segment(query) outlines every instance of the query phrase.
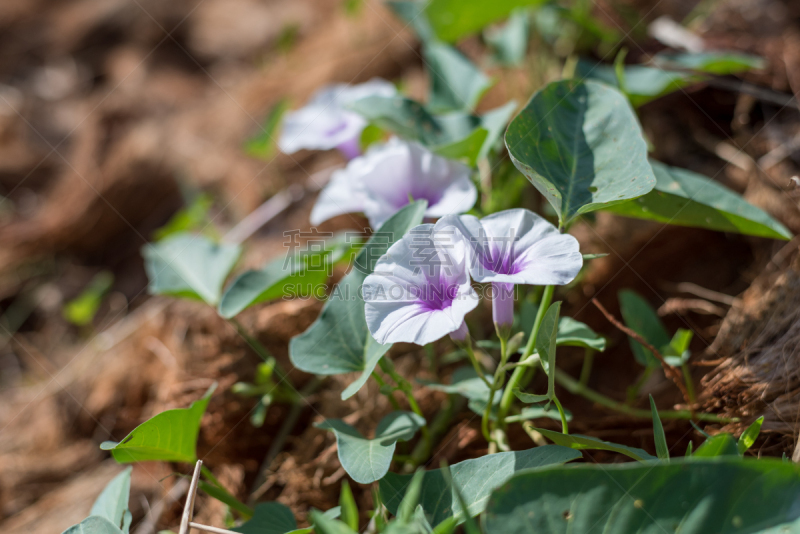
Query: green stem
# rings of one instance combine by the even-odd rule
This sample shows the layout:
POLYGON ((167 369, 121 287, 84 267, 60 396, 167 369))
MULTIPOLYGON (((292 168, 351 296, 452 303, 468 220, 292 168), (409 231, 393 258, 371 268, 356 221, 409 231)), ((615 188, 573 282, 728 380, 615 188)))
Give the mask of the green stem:
POLYGON ((493 380, 489 387, 489 395, 487 404, 483 414, 481 427, 483 435, 490 444, 493 440, 490 428, 491 416, 491 412, 494 405, 494 398, 496 391, 502 387, 505 380, 506 372, 506 365, 508 358, 508 341, 506 335, 500 335, 500 349, 501 357, 500 362, 496 368, 493 380))
POLYGON ((562 426, 562 434, 569 435, 568 428, 568 424, 565 412, 560 402, 557 397, 553 394, 552 400, 558 409, 561 420, 562 426))
POLYGON ((584 359, 579 381, 582 386, 587 386, 591 373, 595 352, 592 348, 585 348, 585 354, 584 359))
MULTIPOLYGON (((201 473, 212 486, 218 489, 221 494, 223 495, 225 500, 219 499, 224 503, 240 512, 244 518, 248 519, 253 516, 253 509, 252 509, 237 499, 220 483, 204 463, 201 467, 201 473)), ((210 490, 213 488, 206 488, 210 490)))
MULTIPOLYGON (((555 369, 555 379, 558 384, 574 395, 578 395, 612 410, 620 412, 635 418, 652 419, 652 414, 650 410, 637 409, 621 402, 616 401, 589 388, 582 385, 563 371, 555 369)), ((714 414, 696 413, 689 410, 659 410, 658 413, 661 419, 678 419, 695 420, 722 423, 738 422, 739 418, 722 417, 714 414)))
MULTIPOLYGON (((513 402, 514 398, 513 390, 517 388, 522 389, 526 384, 524 380, 528 371, 527 367, 517 367, 514 371, 504 392, 498 410, 498 419, 502 428, 505 424, 505 418, 509 411, 513 402)), ((546 312, 551 303, 554 291, 554 286, 546 286, 539 304, 539 308, 524 352, 519 361, 524 361, 533 353, 537 336, 543 319, 546 312)))
MULTIPOLYGON (((372 374, 373 377, 379 385, 382 391, 387 387, 387 383, 383 379, 377 372, 373 371, 372 374)), ((391 393, 385 393, 388 399, 392 405, 395 410, 400 410, 399 404, 391 393)))
POLYGON ((421 440, 417 443, 404 467, 404 471, 408 473, 412 472, 420 465, 427 461, 432 452, 433 444, 443 436, 451 426, 452 420, 464 407, 466 403, 466 399, 459 395, 448 395, 447 401, 444 409, 439 411, 433 421, 429 426, 431 441, 421 440))
POLYGON ((491 385, 487 379, 484 372, 482 367, 477 359, 473 349, 471 339, 468 337, 463 347, 466 352, 471 363, 477 374, 485 384, 485 385, 491 389, 491 385))
MULTIPOLYGON (((425 420, 425 417, 413 395, 413 388, 411 384, 395 370, 394 366, 388 358, 381 358, 379 364, 382 370, 396 383, 398 388, 406 397, 410 407, 413 412, 425 420)), ((422 437, 431 449, 432 445, 432 439, 426 422, 421 428, 422 437)))

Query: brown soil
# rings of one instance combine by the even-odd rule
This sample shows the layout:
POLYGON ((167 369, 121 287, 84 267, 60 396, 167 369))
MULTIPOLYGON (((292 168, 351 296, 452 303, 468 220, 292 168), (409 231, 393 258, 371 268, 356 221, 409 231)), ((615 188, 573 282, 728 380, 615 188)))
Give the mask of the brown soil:
MULTIPOLYGON (((314 185, 315 175, 343 162, 334 153, 304 153, 261 160, 247 156, 242 148, 275 103, 285 96, 298 106, 319 86, 333 82, 361 82, 375 76, 402 81, 412 95, 423 96, 427 82, 414 36, 377 1, 368 0, 352 15, 339 2, 316 0, 79 0, 3 0, 0 13, 0 193, 9 200, 0 211, 0 521, 4 532, 58 532, 84 518, 103 485, 120 469, 97 445, 108 439, 119 440, 142 421, 165 409, 187 406, 216 381, 219 385, 204 418, 197 453, 231 491, 244 500, 253 492, 290 506, 302 522, 309 509, 335 506, 343 479, 332 436, 311 425, 326 417, 341 417, 368 434, 391 407, 372 382, 345 403, 339 397, 352 376, 330 377, 310 398, 287 442, 269 466, 264 484, 254 489, 259 468, 290 407, 273 405, 260 430, 248 422, 254 402, 229 391, 234 382, 252 379, 259 358, 224 320, 202 304, 148 296, 139 249, 182 204, 182 191, 205 191, 215 195, 214 224, 223 232, 288 184, 314 185), (60 309, 101 270, 113 271, 115 283, 90 329, 77 329, 63 319, 60 309)), ((646 223, 603 214, 574 228, 584 251, 611 253, 593 262, 576 290, 563 293, 565 312, 609 337, 610 349, 597 357, 590 386, 618 400, 641 373, 624 338, 589 302, 595 296, 618 317, 617 290, 634 288, 659 308, 669 328, 693 328, 694 378, 702 398, 697 408, 743 418, 742 424, 706 430, 738 430, 759 415, 766 415, 765 432, 754 450, 758 454, 792 454, 798 432, 798 244, 646 223), (696 294, 687 283, 738 299, 732 306, 696 294)), ((792 185, 800 160, 796 153, 775 162, 764 156, 800 134, 800 112, 718 87, 700 85, 645 106, 640 116, 659 160, 713 176, 800 233, 799 189, 792 185)), ((710 45, 764 55, 769 68, 744 80, 779 93, 800 93, 800 12, 793 1, 719 1, 697 29, 710 45)), ((171 473, 187 473, 191 466, 153 463, 134 466, 131 505, 137 534, 177 527, 185 484, 171 473)), ((302 299, 261 305, 243 314, 240 320, 289 370, 288 341, 314 321, 321 305, 302 299)), ((575 431, 653 450, 651 422, 630 419, 563 393, 575 431)), ((523 69, 490 69, 498 81, 483 103, 488 108, 514 98, 521 102, 561 68, 539 44, 523 69)), ((307 229, 312 199, 307 196, 249 240, 241 270, 282 254, 284 228, 307 229)), ((464 408, 443 435, 429 465, 456 461, 486 453, 477 418, 464 408)), ((398 345, 391 354, 400 372, 410 378, 430 378, 424 351, 398 345)), ((686 2, 664 1, 651 13, 649 3, 632 1, 625 6, 649 22, 662 14, 681 20, 691 8, 686 2)), ((700 435, 685 421, 665 424, 669 441, 679 453, 700 435)), ((684 402, 662 375, 645 387, 665 409, 684 402)), ((226 510, 220 503, 201 497, 198 520, 222 526, 226 510)), ((626 44, 633 62, 660 48, 641 34, 643 24, 626 44)), ((422 410, 431 417, 444 405, 445 396, 419 388, 422 410)), ((565 350, 559 365, 575 377, 580 371, 582 352, 565 350)), ((323 229, 363 228, 364 220, 341 216, 323 229)), ((464 52, 480 60, 483 45, 475 38, 463 44, 464 52)), ((510 437, 514 449, 531 447, 530 438, 516 430, 510 437)), ((354 489, 363 510, 372 504, 369 487, 354 489)), ((292 369, 289 380, 299 390, 311 377, 292 369)), ((488 325, 489 309, 482 308, 474 325, 488 325)), ((619 461, 610 454, 592 454, 593 461, 619 461)), ((437 343, 439 355, 452 349, 447 340, 437 343)))

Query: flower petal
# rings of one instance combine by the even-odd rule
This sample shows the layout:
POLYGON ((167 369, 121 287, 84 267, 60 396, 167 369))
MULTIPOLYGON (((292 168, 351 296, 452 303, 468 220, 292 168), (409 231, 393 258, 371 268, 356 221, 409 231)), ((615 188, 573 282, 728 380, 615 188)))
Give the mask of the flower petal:
POLYGON ((310 221, 312 225, 317 225, 329 219, 338 215, 363 211, 364 201, 364 196, 357 185, 352 184, 350 177, 343 169, 334 172, 329 182, 320 193, 310 215, 310 221))
POLYGON ((475 280, 481 282, 500 282, 517 284, 560 285, 568 283, 578 274, 583 262, 577 240, 569 234, 562 234, 548 221, 528 210, 522 209, 512 209, 490 215, 479 221, 473 216, 447 217, 439 221, 437 225, 452 225, 461 231, 470 244, 472 253, 470 272, 475 280))
POLYGON ((306 106, 285 116, 281 135, 278 144, 281 151, 290 154, 302 149, 328 150, 352 141, 358 138, 368 122, 359 115, 345 107, 358 99, 374 95, 389 96, 396 94, 396 88, 389 82, 376 78, 363 84, 352 86, 345 84, 338 84, 327 86, 317 91, 306 106))
POLYGON ((366 278, 363 285, 366 321, 373 336, 379 343, 411 342, 423 345, 436 340, 458 329, 462 323, 466 314, 477 306, 478 300, 477 294, 472 290, 466 267, 466 246, 461 235, 452 232, 448 235, 439 236, 434 233, 434 224, 425 224, 416 227, 397 242, 377 262, 375 272, 366 278))

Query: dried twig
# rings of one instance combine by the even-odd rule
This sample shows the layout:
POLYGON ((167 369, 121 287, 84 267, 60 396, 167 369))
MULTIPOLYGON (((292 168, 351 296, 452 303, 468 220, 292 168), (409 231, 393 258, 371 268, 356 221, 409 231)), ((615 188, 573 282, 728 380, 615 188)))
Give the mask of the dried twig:
POLYGON ((640 335, 620 322, 602 306, 596 298, 592 298, 592 302, 601 312, 612 325, 641 344, 646 348, 651 351, 656 358, 660 361, 666 376, 674 382, 681 392, 687 404, 691 404, 689 399, 689 395, 683 379, 681 371, 669 365, 661 354, 654 346, 649 343, 640 335))

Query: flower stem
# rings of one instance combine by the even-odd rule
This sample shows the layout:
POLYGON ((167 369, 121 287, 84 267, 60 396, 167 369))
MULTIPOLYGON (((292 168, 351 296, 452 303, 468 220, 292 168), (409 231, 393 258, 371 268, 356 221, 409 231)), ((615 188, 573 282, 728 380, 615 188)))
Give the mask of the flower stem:
MULTIPOLYGON (((498 421, 501 427, 505 427, 505 418, 511 408, 514 398, 513 390, 517 388, 523 388, 526 384, 524 379, 527 373, 527 367, 521 366, 515 369, 503 394, 498 410, 498 421)), ((545 286, 536 317, 523 354, 519 361, 524 362, 533 352, 540 327, 546 311, 552 300, 554 290, 554 286, 545 286)))
MULTIPOLYGON (((381 358, 379 364, 381 368, 386 374, 390 376, 397 386, 397 389, 401 391, 406 397, 410 407, 413 412, 425 420, 425 417, 413 395, 413 388, 411 384, 397 372, 392 363, 388 358, 381 358)), ((432 449, 432 439, 426 423, 421 429, 422 435, 428 447, 432 449)))
POLYGON ((494 440, 490 426, 491 413, 494 403, 494 398, 496 391, 502 387, 505 380, 506 372, 506 364, 508 357, 508 338, 498 329, 501 348, 501 359, 496 369, 492 383, 489 386, 489 395, 482 419, 482 432, 486 440, 491 444, 494 440))
MULTIPOLYGON (((557 368, 555 372, 555 381, 572 394, 578 395, 612 410, 620 412, 635 418, 648 419, 653 418, 650 410, 637 409, 621 402, 616 401, 587 387, 557 368)), ((731 418, 719 416, 714 414, 698 413, 687 410, 659 410, 658 413, 661 419, 682 419, 724 423, 737 422, 740 418, 731 418)))
POLYGON ((484 372, 482 367, 477 359, 473 349, 471 340, 468 336, 463 346, 466 352, 471 363, 477 374, 486 385, 488 387, 491 389, 491 385, 487 379, 484 372))
POLYGON ((384 392, 387 385, 383 379, 377 372, 373 371, 372 374, 373 377, 379 385, 381 389, 381 393, 385 394, 395 410, 400 410, 399 404, 390 392, 384 392))

